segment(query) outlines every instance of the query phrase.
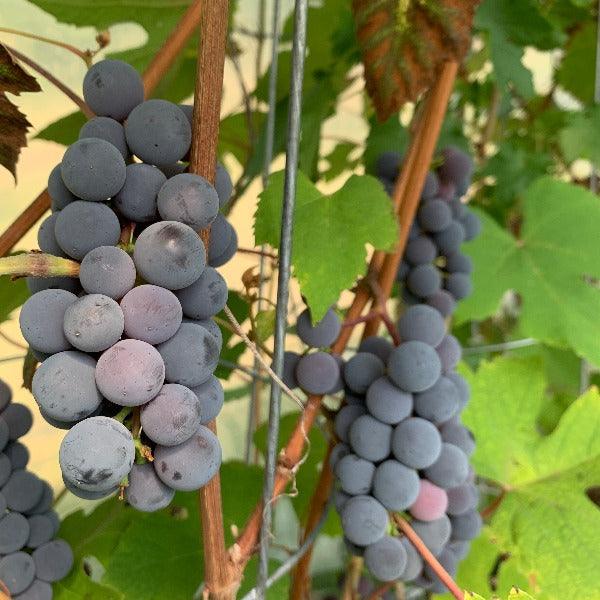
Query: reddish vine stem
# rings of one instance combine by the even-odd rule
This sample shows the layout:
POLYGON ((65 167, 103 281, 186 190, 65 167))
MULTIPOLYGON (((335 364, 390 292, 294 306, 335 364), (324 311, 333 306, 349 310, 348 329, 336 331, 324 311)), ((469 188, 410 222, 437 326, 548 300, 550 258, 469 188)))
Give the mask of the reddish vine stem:
MULTIPOLYGON (((144 73, 143 78, 146 96, 151 95, 163 76, 167 72, 183 49, 200 22, 200 0, 196 0, 185 13, 156 55, 144 73)), ((19 215, 0 237, 0 256, 5 256, 26 234, 44 214, 50 207, 50 198, 46 189, 19 215)))
POLYGON ((367 600, 379 600, 383 598, 384 594, 388 591, 394 586, 394 582, 388 582, 381 585, 377 588, 368 596, 367 600))
MULTIPOLYGON (((192 123, 192 142, 190 154, 190 172, 200 175, 214 183, 216 165, 224 66, 226 50, 228 21, 228 0, 202 0, 197 9, 200 15, 200 39, 198 53, 197 70, 192 123)), ((232 566, 229 560, 225 543, 220 477, 218 472, 198 493, 202 527, 202 540, 204 548, 205 576, 205 596, 218 600, 229 600, 235 598, 237 583, 231 581, 232 566)), ((210 227, 199 232, 207 253, 210 239, 210 227)), ((207 426, 216 434, 216 423, 213 419, 207 426)))

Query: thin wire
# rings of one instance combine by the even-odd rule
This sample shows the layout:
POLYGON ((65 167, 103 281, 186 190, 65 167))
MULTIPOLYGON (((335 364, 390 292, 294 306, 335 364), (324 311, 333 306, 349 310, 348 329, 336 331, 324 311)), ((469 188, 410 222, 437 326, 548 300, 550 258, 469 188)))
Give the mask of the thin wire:
POLYGON ((477 346, 467 347, 463 348, 463 355, 469 355, 499 352, 527 347, 539 344, 539 341, 533 338, 525 338, 523 339, 510 341, 494 344, 477 346))
MULTIPOLYGON (((272 575, 267 578, 266 583, 266 589, 270 588, 280 579, 290 572, 312 545, 318 536, 324 525, 328 516, 333 503, 333 497, 331 496, 328 501, 321 516, 313 529, 296 552, 277 568, 272 575)), ((258 600, 259 597, 257 588, 254 588, 243 597, 242 600, 258 600)))
MULTIPOLYGON (((280 0, 274 0, 273 6, 272 29, 273 41, 271 51, 271 64, 269 78, 269 107, 266 126, 266 140, 262 179, 263 189, 267 187, 270 174, 274 142, 277 90, 278 59, 280 28, 279 22, 280 0)), ((249 406, 245 454, 246 462, 250 463, 251 459, 254 428, 254 418, 259 386, 255 378, 252 383, 251 396, 251 401, 249 406)), ((257 311, 262 311, 262 302, 265 266, 265 256, 261 252, 259 264, 259 278, 257 311)), ((260 372, 260 363, 255 356, 253 367, 256 372, 260 372)), ((260 251, 265 251, 262 245, 260 251)))
MULTIPOLYGON (((292 70, 290 86, 290 97, 288 109, 287 143, 284 188, 279 252, 279 264, 273 364, 274 370, 278 375, 282 376, 289 293, 289 282, 291 270, 292 236, 301 123, 302 93, 306 47, 306 35, 308 0, 296 0, 294 15, 294 35, 292 49, 292 70)), ((273 494, 277 457, 279 430, 281 389, 273 384, 270 391, 268 436, 263 493, 263 504, 264 508, 260 536, 260 552, 257 582, 257 600, 264 600, 268 575, 268 560, 272 512, 271 499, 273 494)))

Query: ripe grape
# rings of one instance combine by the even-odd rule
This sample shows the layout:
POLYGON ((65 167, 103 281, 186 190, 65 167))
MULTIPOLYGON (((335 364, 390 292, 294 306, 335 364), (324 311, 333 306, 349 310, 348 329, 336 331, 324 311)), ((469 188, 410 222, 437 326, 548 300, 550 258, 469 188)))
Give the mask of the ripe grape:
POLYGON ((372 485, 375 469, 375 465, 371 462, 354 454, 347 454, 338 460, 335 466, 335 474, 344 492, 353 496, 361 494, 368 494, 372 485))
POLYGON ((94 491, 90 491, 82 489, 75 484, 66 479, 63 474, 63 482, 67 490, 72 494, 80 499, 94 501, 106 498, 118 491, 120 486, 115 486, 106 490, 94 491))
POLYGON ((94 117, 85 123, 79 131, 79 139, 90 138, 101 139, 115 146, 125 160, 129 155, 129 150, 126 142, 124 128, 119 122, 112 118, 103 116, 94 117))
POLYGON ((471 510, 463 514, 450 517, 450 519, 452 526, 452 539, 468 541, 477 537, 481 531, 482 525, 482 518, 477 510, 471 510))
POLYGON ((215 177, 215 186, 219 199, 220 208, 223 208, 230 200, 233 190, 233 185, 229 174, 225 167, 219 162, 217 162, 215 177))
POLYGON ((453 382, 445 376, 441 376, 432 387, 421 393, 415 394, 414 399, 414 408, 417 415, 431 421, 436 424, 440 424, 448 420, 459 411, 459 394, 453 382))
POLYGON ((175 446, 165 446, 157 445, 154 454, 154 467, 158 476, 165 484, 174 489, 184 491, 190 491, 199 489, 212 479, 220 467, 222 455, 221 447, 217 438, 211 430, 201 425, 193 436, 182 444, 175 446))
POLYGON ((432 264, 423 264, 415 267, 411 270, 406 280, 406 285, 411 293, 418 297, 428 297, 440 290, 442 281, 440 274, 436 266, 432 264))
MULTIPOLYGON (((458 564, 458 560, 454 553, 446 548, 445 548, 439 553, 438 560, 444 569, 453 577, 456 572, 458 564)), ((439 578, 429 564, 426 564, 424 570, 424 576, 433 583, 431 590, 436 593, 442 594, 447 592, 447 587, 439 578)))
POLYGON ((337 362, 333 356, 325 352, 317 352, 301 357, 296 367, 295 373, 298 384, 304 391, 310 394, 324 394, 328 393, 335 387, 339 377, 339 367, 337 362))
POLYGON ((43 489, 42 496, 36 505, 31 509, 28 512, 29 515, 42 514, 46 512, 51 509, 54 500, 54 496, 53 491, 49 484, 45 481, 42 481, 43 489))
POLYGON ((216 418, 220 411, 224 403, 224 390, 218 378, 211 374, 209 379, 201 385, 191 388, 198 399, 200 404, 200 424, 206 424, 216 418))
POLYGON ((434 348, 421 341, 409 341, 401 344, 392 351, 388 360, 388 375, 397 386, 408 392, 422 392, 434 385, 441 373, 441 364, 438 356, 434 348))
POLYGON ((48 181, 48 190, 51 200, 51 208, 53 212, 58 211, 66 207, 69 203, 79 199, 65 186, 65 185, 62 179, 61 169, 61 165, 60 163, 54 167, 49 176, 48 181))
POLYGON ((399 170, 402 160, 402 156, 396 152, 388 151, 380 154, 376 160, 375 171, 378 177, 393 181, 397 178, 399 170))
POLYGON ((283 370, 281 378, 284 383, 292 390, 298 387, 298 385, 295 374, 295 370, 301 357, 298 353, 290 351, 284 351, 283 370))
POLYGON ((341 511, 345 503, 349 500, 351 496, 340 489, 333 489, 333 502, 336 509, 338 513, 341 511))
POLYGON ((440 183, 438 177, 435 172, 429 171, 427 174, 421 194, 421 200, 429 200, 434 198, 438 195, 440 183))
POLYGON ((434 241, 438 248, 439 254, 447 256, 458 252, 460 246, 465 238, 465 231, 461 223, 455 220, 453 220, 448 227, 434 235, 434 241))
POLYGON ((153 442, 166 446, 172 446, 183 443, 194 434, 201 422, 201 407, 199 399, 193 391, 186 387, 178 384, 165 384, 156 397, 141 409, 141 424, 144 432, 153 442))
POLYGON ((452 528, 450 520, 445 514, 438 519, 431 521, 422 521, 416 520, 411 523, 412 527, 428 549, 436 556, 438 556, 450 538, 452 528))
POLYGON ((81 287, 79 281, 76 277, 42 277, 28 276, 26 279, 27 286, 30 293, 32 295, 47 289, 61 289, 77 294, 81 291, 81 287))
POLYGON ((0 561, 0 579, 5 585, 12 597, 26 590, 32 583, 36 574, 36 567, 34 563, 34 559, 27 553, 20 551, 3 557, 0 561))
POLYGON ((466 380, 462 376, 457 373, 449 373, 445 376, 448 378, 454 383, 458 391, 459 405, 459 410, 461 410, 465 407, 469 400, 470 396, 470 389, 469 385, 466 380))
POLYGON ((347 444, 343 443, 337 443, 332 450, 329 457, 329 465, 332 470, 334 470, 337 463, 345 456, 351 453, 351 449, 347 444))
POLYGON ((441 452, 442 444, 441 437, 436 427, 425 419, 415 417, 406 419, 397 425, 392 436, 392 451, 397 460, 407 466, 417 469, 423 469, 432 465, 438 458, 441 452))
POLYGON ((423 304, 417 304, 406 309, 398 323, 398 331, 403 342, 414 340, 422 342, 434 347, 439 345, 442 341, 445 335, 446 327, 443 319, 439 312, 430 306, 423 304))
POLYGON ((439 168, 439 175, 442 180, 448 180, 455 183, 459 195, 463 195, 467 190, 473 169, 473 162, 471 157, 466 153, 455 146, 448 146, 442 150, 443 162, 439 168))
POLYGON ((399 578, 405 569, 407 564, 407 555, 404 547, 398 538, 386 536, 376 542, 367 546, 364 555, 365 565, 373 576, 377 579, 384 582, 393 581, 399 578))
POLYGON ((20 594, 13 596, 13 600, 52 600, 53 596, 52 586, 49 583, 36 579, 26 590, 20 594))
POLYGON ((472 258, 459 252, 457 252, 446 257, 446 270, 450 273, 458 272, 468 274, 472 273, 473 268, 472 258))
POLYGON ((128 478, 128 484, 125 490, 125 498, 128 503, 136 509, 143 512, 153 512, 164 508, 170 504, 175 494, 175 490, 164 484, 157 476, 153 466, 149 463, 143 464, 134 464, 128 478))
POLYGON ((360 416, 366 413, 364 406, 362 405, 351 405, 343 406, 336 415, 334 422, 334 430, 338 438, 342 441, 348 443, 349 441, 349 429, 353 422, 360 416))
POLYGON ((362 415, 355 420, 350 427, 348 435, 351 447, 358 456, 374 462, 379 462, 389 456, 391 449, 391 441, 392 429, 390 425, 381 422, 370 415, 362 415))
POLYGON ((125 124, 125 133, 128 145, 132 152, 145 163, 161 166, 169 165, 183 159, 190 147, 191 139, 191 128, 186 116, 179 106, 165 100, 152 99, 141 103, 134 108, 129 115, 125 124))
POLYGON ((432 199, 421 205, 417 213, 417 222, 422 229, 427 232, 440 232, 446 229, 450 224, 452 220, 452 213, 447 203, 440 199, 432 199))
POLYGON ((410 271, 411 265, 409 265, 407 261, 403 260, 400 263, 395 277, 396 281, 400 282, 404 281, 410 271))
MULTIPOLYGON (((228 223, 228 227, 230 228, 229 239, 229 243, 221 253, 217 255, 213 248, 212 243, 209 243, 209 265, 215 268, 217 268, 227 263, 236 254, 238 247, 238 238, 235 229, 228 223)), ((211 231, 212 233, 212 226, 211 231)), ((212 234, 211 239, 212 241, 212 234)))
POLYGON ((40 351, 51 354, 69 349, 71 346, 64 333, 63 328, 64 315, 67 308, 78 299, 73 293, 63 290, 48 289, 38 292, 29 298, 22 306, 19 318, 21 333, 30 346, 40 351))
POLYGON ((420 235, 408 242, 404 255, 404 259, 411 265, 415 266, 433 262, 437 255, 437 248, 430 238, 424 235, 420 235))
POLYGON ((424 470, 424 476, 436 485, 444 489, 448 489, 456 487, 460 485, 466 481, 469 470, 468 458, 462 450, 456 446, 443 442, 441 452, 436 462, 424 470))
POLYGON ((39 547, 31 554, 35 565, 36 578, 50 583, 58 581, 66 577, 73 567, 74 558, 71 548, 67 542, 61 539, 55 539, 39 547))
POLYGON ((448 292, 457 300, 461 300, 472 294, 472 284, 469 275, 462 273, 451 273, 446 280, 445 286, 448 292))
POLYGON ((34 374, 32 384, 32 394, 46 417, 67 423, 71 423, 82 419, 90 415, 97 410, 102 401, 102 396, 96 386, 95 379, 96 361, 90 356, 81 352, 73 351, 65 351, 53 355, 41 364, 34 374))
POLYGON ((95 138, 85 138, 79 140, 70 146, 64 154, 61 164, 61 173, 63 181, 68 189, 77 197, 89 201, 104 201, 117 194, 125 182, 126 174, 126 164, 118 148, 103 139, 95 138))
POLYGON ((422 521, 431 521, 441 518, 444 514, 448 505, 448 497, 446 491, 433 484, 425 479, 421 479, 420 484, 419 494, 416 500, 409 508, 410 512, 413 517, 422 521))
POLYGON ((54 534, 55 536, 58 532, 60 528, 60 520, 57 513, 53 510, 49 510, 48 512, 44 513, 44 516, 46 516, 53 522, 54 526, 54 534))
POLYGON ((343 377, 343 370, 345 365, 345 361, 341 355, 332 353, 331 355, 335 360, 338 366, 338 376, 335 383, 328 393, 333 394, 340 392, 345 389, 345 383, 343 377))
POLYGON ((65 480, 84 491, 95 492, 104 492, 114 489, 130 471, 135 457, 135 447, 131 433, 120 423, 109 417, 94 416, 77 423, 66 435, 61 444, 59 452, 59 462, 65 480))
POLYGON ((25 435, 31 428, 33 421, 33 417, 31 412, 27 406, 19 403, 12 403, 2 412, 2 416, 9 428, 9 439, 13 441, 25 435))
POLYGON ((195 320, 184 317, 182 321, 184 323, 188 323, 202 327, 209 332, 211 336, 215 339, 219 348, 222 348, 223 337, 221 329, 217 323, 212 319, 195 320))
POLYGON ((313 323, 311 317, 308 307, 298 316, 296 324, 296 331, 298 336, 306 345, 316 348, 330 346, 337 338, 341 330, 341 321, 333 308, 328 309, 323 318, 318 323, 313 323))
POLYGON ((32 509, 41 499, 44 491, 44 487, 41 480, 37 476, 30 472, 23 470, 14 470, 10 476, 7 482, 2 489, 2 493, 10 510, 21 512, 26 512, 32 509))
POLYGON ((102 352, 117 342, 123 333, 124 321, 123 311, 115 300, 101 294, 89 294, 81 297, 67 307, 64 317, 64 328, 65 336, 73 346, 85 352, 102 352))
POLYGON ((412 394, 403 391, 398 388, 385 376, 383 376, 374 381, 368 388, 366 396, 366 405, 370 414, 381 422, 394 425, 405 419, 411 414, 413 407, 413 399, 412 394))
POLYGON ((472 483, 465 483, 457 487, 453 488, 447 490, 448 502, 447 513, 452 516, 456 516, 464 514, 476 508, 479 500, 477 489, 472 483))
POLYGON ((157 350, 146 342, 134 339, 126 339, 118 342, 102 354, 98 360, 95 374, 97 387, 105 398, 121 406, 138 406, 151 400, 157 395, 163 384, 165 377, 165 365, 161 356, 157 350))
POLYGON ((21 550, 27 543, 30 533, 30 525, 28 519, 18 512, 11 512, 4 515, 4 510, 0 522, 0 554, 6 555, 21 550))
POLYGON ((454 554, 459 561, 465 559, 469 553, 471 546, 470 541, 458 540, 452 540, 447 544, 446 548, 454 554))
POLYGON ((217 314, 223 309, 227 302, 228 296, 227 284, 223 277, 213 267, 207 266, 197 280, 189 286, 183 289, 177 290, 175 294, 179 300, 184 313, 187 317, 198 320, 208 319, 217 314))
POLYGON ((431 306, 440 312, 443 318, 450 316, 455 311, 456 303, 454 297, 445 290, 440 290, 427 298, 426 301, 427 305, 431 306))
POLYGON ((470 430, 463 426, 462 424, 449 422, 442 425, 440 431, 443 441, 454 445, 460 448, 467 456, 471 456, 475 449, 475 440, 473 435, 470 430))
POLYGON ((182 222, 197 230, 209 227, 219 212, 219 200, 217 192, 213 185, 202 176, 189 173, 182 173, 174 176, 167 180, 161 188, 157 197, 157 204, 158 210, 163 220, 182 222))
MULTIPOLYGON (((0 457, 0 486, 3 486, 8 480, 13 470, 12 464, 8 456, 1 452, 0 457)), ((1 503, 5 503, 5 499, 3 499, 1 503)))
POLYGON ((462 348, 459 342, 455 336, 448 333, 436 347, 436 351, 440 359, 443 373, 447 374, 453 371, 456 367, 462 356, 462 348))
POLYGON ((215 370, 218 364, 220 348, 215 339, 206 329, 187 323, 183 323, 175 335, 161 344, 157 348, 164 361, 166 380, 171 383, 177 383, 190 387, 198 386, 208 380, 215 370))
POLYGON ((114 246, 118 243, 120 235, 120 227, 118 219, 114 212, 105 204, 77 201, 70 204, 58 213, 55 225, 55 231, 56 239, 61 248, 71 257, 77 260, 82 260, 88 252, 101 246, 114 246))
POLYGON ((366 352, 358 352, 345 364, 343 376, 347 386, 353 391, 360 394, 364 394, 372 383, 384 374, 385 370, 385 366, 382 360, 376 355, 366 352))
POLYGON ((130 256, 120 248, 113 246, 99 246, 86 254, 80 266, 79 279, 84 290, 89 294, 101 294, 117 300, 123 297, 135 285, 136 273, 135 266, 130 256))
POLYGON ((59 213, 53 213, 46 218, 40 225, 37 236, 38 244, 41 251, 55 256, 66 257, 66 255, 56 240, 55 231, 55 224, 59 213))
POLYGON ((386 509, 376 500, 370 496, 361 495, 349 499, 344 506, 341 515, 342 527, 345 535, 350 542, 359 546, 366 546, 375 542, 384 536, 388 523, 388 515, 386 509))
POLYGON ((13 441, 8 444, 4 450, 4 453, 9 459, 13 469, 25 469, 29 461, 29 451, 25 445, 17 441, 13 441))
POLYGON ((377 356, 386 364, 390 354, 394 347, 390 341, 382 337, 377 336, 373 336, 370 336, 362 340, 358 348, 358 352, 361 352, 373 354, 377 356))
POLYGON ((106 59, 91 66, 85 76, 83 83, 83 92, 85 101, 97 115, 108 116, 120 121, 124 120, 135 106, 143 102, 144 94, 143 83, 139 74, 131 65, 122 61, 106 59))
POLYGON ((208 252, 209 258, 209 262, 212 266, 212 259, 215 259, 226 252, 234 234, 234 230, 232 226, 222 214, 218 214, 211 225, 211 232, 208 252))
MULTIPOLYGON (((41 514, 31 516, 27 519, 28 523, 29 531, 28 539, 26 541, 27 547, 34 549, 51 540, 54 535, 54 524, 49 518, 41 514)), ((2 521, 0 521, 0 530, 2 526, 2 521)), ((9 513, 12 514, 20 514, 18 513, 9 513)))
POLYGON ((467 211, 463 217, 461 218, 461 222, 464 228, 465 234, 465 241, 470 241, 477 237, 481 231, 482 225, 480 218, 473 212, 467 211))
MULTIPOLYGON (((10 429, 5 419, 0 416, 0 451, 4 450, 9 442, 10 436, 10 429)), ((1 510, 0 513, 1 515, 1 510)))
POLYGON ((121 301, 121 307, 124 317, 124 331, 127 336, 139 340, 155 345, 166 341, 175 335, 182 322, 182 307, 176 295, 169 290, 159 286, 147 284, 135 287, 128 292, 121 301))
POLYGON ((203 242, 193 229, 182 223, 170 221, 163 221, 149 226, 138 236, 135 246, 133 257, 135 265, 139 273, 147 282, 173 290, 185 288, 197 280, 203 272, 205 265, 205 252, 203 242))
POLYGON ((113 202, 117 210, 125 217, 137 223, 143 223, 153 221, 158 217, 157 208, 157 195, 167 179, 163 172, 154 166, 142 163, 127 164, 125 182, 122 188, 113 198, 113 202))
POLYGON ((396 460, 391 459, 383 462, 376 468, 373 480, 373 496, 387 509, 393 511, 403 511, 412 505, 418 498, 420 485, 420 481, 416 470, 407 467, 396 460))
POLYGON ((400 577, 403 581, 408 582, 415 580, 423 570, 423 562, 421 556, 410 541, 406 537, 402 537, 400 541, 406 552, 407 560, 405 568, 400 577))

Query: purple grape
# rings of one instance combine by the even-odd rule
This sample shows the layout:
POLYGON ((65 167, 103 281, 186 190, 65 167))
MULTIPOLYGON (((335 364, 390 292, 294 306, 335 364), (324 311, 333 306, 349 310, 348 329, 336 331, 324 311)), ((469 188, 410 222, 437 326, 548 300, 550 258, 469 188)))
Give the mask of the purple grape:
POLYGON ((457 252, 465 238, 465 232, 464 228, 460 222, 453 220, 448 227, 434 235, 434 241, 437 245, 439 254, 447 256, 457 252))
POLYGON ((450 489, 458 486, 462 484, 467 480, 469 469, 468 459, 464 452, 456 446, 443 442, 440 455, 435 463, 423 470, 423 472, 426 478, 436 485, 444 489, 450 489))
POLYGON ((368 494, 371 489, 375 469, 375 465, 370 461, 353 454, 347 454, 339 459, 335 466, 335 474, 343 491, 353 496, 361 494, 368 494))
POLYGON ((34 561, 30 555, 24 552, 17 552, 3 557, 0 561, 0 581, 2 581, 10 593, 12 597, 26 590, 33 582, 36 572, 34 561))
POLYGON ((362 458, 374 462, 378 462, 388 457, 391 451, 391 441, 392 429, 390 425, 381 422, 370 415, 361 415, 351 425, 348 433, 350 445, 355 453, 362 458))
POLYGON ((11 403, 2 413, 2 417, 8 426, 9 430, 9 439, 12 441, 24 436, 31 429, 33 422, 33 415, 27 406, 19 403, 11 403))
POLYGON ((445 423, 440 427, 440 431, 443 441, 454 445, 460 448, 467 456, 471 456, 475 449, 475 440, 473 435, 470 430, 463 426, 462 424, 449 422, 450 423, 445 423))
POLYGON ((417 213, 417 221, 419 225, 424 231, 433 233, 443 231, 449 226, 452 221, 452 213, 450 208, 444 200, 438 199, 432 199, 421 205, 417 213))
POLYGON ((84 124, 80 130, 79 135, 79 139, 90 138, 94 138, 101 139, 113 145, 120 153, 125 161, 129 156, 129 150, 126 143, 124 129, 121 123, 112 118, 103 116, 98 116, 91 119, 84 124))
POLYGON ((397 460, 407 466, 417 469, 424 469, 435 463, 441 453, 442 443, 441 437, 436 427, 425 419, 416 417, 406 419, 397 425, 392 436, 392 451, 397 460))
POLYGON ((126 252, 116 246, 100 246, 87 253, 81 262, 79 277, 83 288, 89 294, 102 294, 116 300, 120 299, 134 286, 136 277, 136 270, 132 259, 126 252))
POLYGON ((443 319, 439 312, 430 306, 423 304, 417 304, 406 309, 398 323, 398 331, 403 342, 414 340, 422 342, 435 347, 439 345, 442 341, 446 331, 446 327, 443 319))
POLYGON ((31 554, 35 565, 36 578, 49 583, 59 581, 67 576, 73 567, 74 559, 72 549, 66 541, 61 539, 55 539, 39 547, 31 554))
POLYGON ((78 199, 65 185, 62 179, 61 169, 61 165, 60 163, 54 167, 49 176, 48 181, 48 190, 51 200, 51 208, 54 213, 64 208, 70 203, 78 199))
POLYGON ((366 405, 368 410, 371 415, 383 423, 394 425, 405 419, 411 414, 413 407, 413 399, 412 394, 403 391, 396 386, 385 376, 376 380, 369 386, 366 396, 366 405))
POLYGON ((447 374, 454 370, 462 357, 462 348, 459 342, 455 336, 448 333, 436 347, 436 351, 440 359, 443 373, 447 374))
POLYGON ((417 499, 419 493, 420 481, 416 470, 409 468, 394 459, 384 461, 378 465, 373 478, 373 496, 387 509, 393 511, 403 511, 410 507, 417 499))
POLYGON ((298 336, 307 346, 317 348, 329 346, 335 342, 341 330, 341 321, 333 308, 330 308, 319 322, 313 324, 309 309, 307 308, 298 316, 296 324, 296 331, 298 336))
POLYGON ((335 387, 339 377, 339 367, 337 362, 333 356, 325 352, 317 352, 301 357, 296 367, 295 373, 298 384, 307 394, 324 394, 328 393, 335 387))
POLYGON ((67 255, 61 248, 56 240, 55 231, 55 223, 60 213, 53 213, 47 217, 40 225, 37 236, 38 246, 42 252, 56 256, 63 257, 67 257, 67 255))
POLYGON ((127 487, 125 489, 125 498, 127 502, 137 510, 144 512, 153 512, 164 508, 170 504, 175 494, 175 490, 164 484, 157 476, 153 466, 149 463, 144 464, 134 464, 129 474, 127 487))
POLYGON ((137 223, 144 223, 153 221, 158 218, 157 203, 157 197, 160 190, 167 180, 163 172, 154 166, 142 163, 135 163, 127 166, 125 183, 119 192, 114 196, 113 201, 116 208, 125 218, 137 223))
POLYGON ((3 515, 0 519, 0 553, 4 555, 19 551, 26 546, 30 535, 30 525, 28 519, 18 512, 11 512, 3 515))
POLYGON ((377 356, 385 363, 386 363, 394 347, 390 341, 380 336, 369 336, 361 341, 358 348, 359 353, 363 352, 373 354, 377 356))
POLYGON ((442 375, 432 387, 421 393, 415 394, 414 399, 414 410, 417 415, 438 425, 448 420, 458 412, 459 408, 459 393, 452 380, 442 375))
POLYGON ((409 341, 401 344, 393 350, 388 360, 388 375, 397 386, 408 392, 422 392, 433 386, 441 374, 441 364, 435 349, 422 341, 409 341))
POLYGON ((394 581, 398 579, 406 568, 407 562, 407 555, 404 547, 399 539, 391 536, 386 536, 365 548, 364 557, 365 565, 371 574, 377 579, 385 582, 394 581))
POLYGON ((451 273, 446 280, 445 286, 448 292, 457 300, 461 300, 471 295, 472 291, 472 285, 470 276, 464 273, 451 273))
POLYGON ((225 307, 228 297, 227 283, 221 275, 214 268, 207 266, 197 280, 188 287, 178 290, 175 293, 180 302, 183 312, 187 317, 198 320, 208 319, 219 313, 225 307))
POLYGON ((350 427, 355 420, 360 416, 366 413, 364 406, 360 405, 348 405, 342 407, 337 414, 334 421, 334 429, 337 436, 342 442, 348 442, 349 440, 348 436, 350 427))
POLYGON ((224 390, 219 380, 213 374, 205 383, 190 389, 196 394, 200 404, 200 410, 201 424, 206 424, 215 419, 221 410, 224 403, 224 390))
POLYGON ((342 527, 345 535, 350 542, 359 546, 366 546, 375 542, 382 538, 385 534, 388 523, 388 515, 386 510, 374 497, 361 495, 349 499, 344 506, 341 515, 342 527))
POLYGON ((376 355, 366 352, 359 352, 345 364, 343 376, 347 386, 353 391, 360 394, 364 394, 373 382, 384 374, 385 370, 385 366, 382 360, 376 355))
POLYGON ((420 235, 407 243, 404 255, 404 258, 410 265, 415 266, 430 263, 434 261, 437 255, 437 247, 428 236, 420 235))
POLYGON ((421 264, 411 269, 406 281, 408 290, 417 297, 428 297, 440 290, 442 282, 440 274, 436 266, 432 264, 421 264))
POLYGON ((477 508, 479 498, 477 488, 472 484, 468 483, 464 483, 459 486, 447 490, 448 502, 447 513, 452 516, 459 516, 477 508))

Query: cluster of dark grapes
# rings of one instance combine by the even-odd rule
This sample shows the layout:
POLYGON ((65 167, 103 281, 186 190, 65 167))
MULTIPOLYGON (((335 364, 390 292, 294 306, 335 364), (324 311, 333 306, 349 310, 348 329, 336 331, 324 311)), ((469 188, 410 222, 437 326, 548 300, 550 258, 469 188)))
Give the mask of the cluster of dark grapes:
POLYGON ((60 522, 57 514, 53 509, 53 491, 49 484, 26 469, 30 457, 27 448, 18 440, 30 430, 32 423, 32 414, 26 406, 12 402, 12 393, 6 382, 0 381, 0 580, 14 600, 51 600, 53 595, 52 584, 66 577, 73 566, 73 553, 68 543, 55 537, 59 530, 60 522))
POLYGON ((205 485, 216 473, 221 463, 221 449, 215 434, 206 426, 220 412, 224 397, 222 386, 214 375, 222 345, 221 331, 212 317, 224 308, 228 294, 226 283, 215 268, 227 262, 237 250, 237 235, 220 211, 232 195, 232 183, 223 166, 217 165, 215 186, 201 176, 186 172, 191 142, 192 107, 155 99, 144 101, 141 77, 130 65, 119 61, 105 60, 91 67, 82 83, 85 100, 97 115, 82 127, 78 140, 67 149, 61 162, 50 174, 48 186, 53 212, 41 225, 38 238, 41 251, 80 261, 79 278, 28 278, 32 295, 23 306, 20 317, 21 331, 40 364, 33 377, 32 390, 43 417, 55 427, 68 429, 58 456, 66 488, 81 498, 99 499, 121 489, 128 503, 141 511, 153 511, 168 506, 176 490, 195 490, 205 485), (199 232, 211 226, 210 245, 206 250, 199 232))
MULTIPOLYGON (((397 275, 397 280, 402 286, 402 298, 406 304, 426 303, 437 309, 446 317, 453 313, 457 302, 469 296, 472 290, 471 278, 472 263, 469 257, 460 252, 460 245, 475 238, 480 233, 481 225, 480 220, 461 199, 468 187, 473 167, 471 158, 456 147, 446 147, 441 154, 441 164, 437 170, 428 174, 421 197, 416 218, 411 229, 408 242, 397 275)), ((377 175, 391 194, 402 160, 398 153, 385 153, 380 156, 377 165, 377 175)))

